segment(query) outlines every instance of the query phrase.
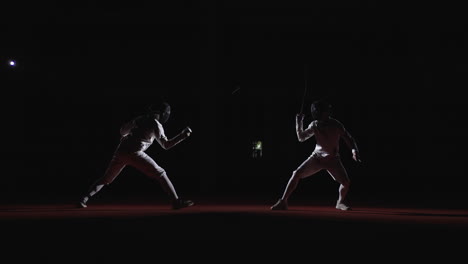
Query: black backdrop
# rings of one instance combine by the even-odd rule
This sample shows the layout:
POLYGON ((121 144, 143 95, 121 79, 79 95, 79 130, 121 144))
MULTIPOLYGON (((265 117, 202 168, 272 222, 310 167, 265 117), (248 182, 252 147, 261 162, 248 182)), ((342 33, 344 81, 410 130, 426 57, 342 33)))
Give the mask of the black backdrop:
MULTIPOLYGON (((457 201, 463 204, 466 181, 465 99, 462 95, 467 83, 466 20, 457 6, 413 6, 365 1, 336 1, 306 5, 295 1, 279 4, 269 1, 255 4, 236 1, 173 1, 155 4, 139 1, 130 3, 74 6, 47 2, 27 7, 13 7, 3 18, 3 40, 1 44, 3 129, 4 146, 2 154, 5 171, 1 175, 0 188, 3 202, 68 201, 78 198, 104 170, 119 139, 118 130, 121 123, 142 111, 145 105, 161 95, 173 106, 173 116, 166 126, 167 136, 173 136, 188 124, 194 129, 193 137, 168 152, 155 145, 148 152, 167 172, 182 195, 205 197, 257 197, 272 202, 280 195, 291 173, 312 152, 314 140, 299 144, 295 136, 294 116, 300 109, 306 76, 308 88, 304 109, 307 113, 312 100, 327 97, 335 107, 334 116, 343 122, 356 139, 361 149, 363 164, 354 163, 346 146, 342 146, 343 160, 353 182, 350 198, 375 203, 417 204, 421 206, 453 206, 457 201), (251 145, 254 140, 263 140, 264 147, 262 159, 251 158, 251 145), (16 59, 16 67, 8 67, 7 59, 16 59)), ((125 201, 135 197, 151 200, 163 196, 161 189, 132 168, 127 168, 101 199, 125 201)), ((294 197, 312 200, 320 198, 335 200, 337 186, 324 172, 301 183, 294 197)))

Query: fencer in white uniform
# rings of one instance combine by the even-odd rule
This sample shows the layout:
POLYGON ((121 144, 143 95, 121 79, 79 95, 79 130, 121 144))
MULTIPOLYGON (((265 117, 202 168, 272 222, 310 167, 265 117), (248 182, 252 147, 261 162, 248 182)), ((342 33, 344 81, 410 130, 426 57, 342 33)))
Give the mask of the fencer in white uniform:
POLYGON ((82 197, 79 203, 79 207, 87 207, 87 201, 105 186, 111 184, 126 166, 131 166, 137 169, 147 176, 159 182, 164 191, 170 196, 173 209, 178 209, 194 205, 193 201, 189 200, 180 199, 173 185, 167 175, 165 170, 156 163, 145 151, 152 145, 154 141, 158 142, 161 147, 166 150, 170 149, 190 136, 192 130, 188 127, 172 139, 168 139, 165 134, 162 124, 166 122, 169 118, 171 109, 168 103, 163 102, 150 106, 147 114, 137 117, 123 125, 120 130, 121 138, 120 142, 103 176, 96 181, 90 188, 88 192, 82 197))
POLYGON ((314 119, 304 131, 303 124, 304 115, 300 114, 296 115, 296 133, 299 141, 303 142, 315 135, 316 143, 315 148, 312 153, 293 173, 288 183, 281 199, 278 200, 276 204, 271 207, 272 210, 288 210, 288 200, 290 196, 296 188, 300 180, 315 174, 324 168, 334 180, 340 184, 339 189, 339 196, 336 205, 336 209, 347 210, 352 209, 347 204, 345 199, 350 187, 351 182, 341 160, 339 147, 341 138, 351 150, 354 160, 360 163, 359 151, 355 140, 341 122, 331 117, 331 105, 324 101, 316 101, 311 106, 312 115, 314 119))

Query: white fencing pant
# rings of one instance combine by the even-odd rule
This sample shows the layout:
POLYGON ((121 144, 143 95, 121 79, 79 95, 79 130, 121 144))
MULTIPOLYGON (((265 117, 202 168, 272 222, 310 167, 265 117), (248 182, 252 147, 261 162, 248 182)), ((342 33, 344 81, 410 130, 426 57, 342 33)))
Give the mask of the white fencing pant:
POLYGON ((300 179, 306 178, 315 174, 323 169, 327 170, 327 171, 336 182, 340 183, 339 192, 339 196, 338 203, 341 203, 345 197, 349 187, 350 183, 347 172, 344 167, 339 156, 331 156, 323 157, 319 156, 314 152, 310 157, 303 162, 293 173, 288 183, 281 199, 287 201, 289 197, 296 188, 300 179))
POLYGON ((132 152, 116 151, 103 176, 92 185, 87 195, 83 198, 83 202, 85 202, 92 196, 99 192, 102 187, 113 182, 126 166, 130 166, 134 167, 150 178, 158 181, 165 192, 170 196, 172 200, 177 200, 178 196, 174 187, 167 175, 164 169, 159 166, 149 155, 142 151, 132 152))
POLYGON ((343 165, 339 156, 332 156, 322 157, 312 154, 309 158, 304 161, 295 171, 296 177, 305 178, 313 175, 323 169, 325 169, 334 180, 339 183, 345 185, 350 181, 346 170, 343 165))
POLYGON ((166 174, 164 169, 159 166, 149 155, 142 151, 132 152, 116 151, 105 172, 100 182, 107 185, 113 182, 115 179, 127 165, 134 167, 150 178, 158 179, 166 174))

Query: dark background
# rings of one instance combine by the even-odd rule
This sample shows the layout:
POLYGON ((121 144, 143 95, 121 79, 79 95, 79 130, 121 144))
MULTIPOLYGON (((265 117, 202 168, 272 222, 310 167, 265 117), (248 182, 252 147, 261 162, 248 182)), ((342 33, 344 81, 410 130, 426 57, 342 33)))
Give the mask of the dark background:
MULTIPOLYGON (((211 199, 256 197, 271 204, 280 196, 292 172, 313 151, 314 139, 299 144, 295 134, 294 116, 300 110, 306 79, 308 88, 303 111, 307 113, 312 100, 327 97, 334 106, 334 116, 342 122, 356 139, 360 147, 363 163, 353 163, 348 147, 342 144, 342 158, 352 180, 351 200, 377 204, 384 202, 399 205, 438 206, 442 207, 463 206, 466 201, 466 134, 464 90, 467 84, 467 20, 461 6, 445 2, 438 6, 379 1, 329 1, 318 3, 255 1, 142 1, 68 4, 60 2, 42 1, 31 6, 9 6, 2 9, 2 40, 0 44, 2 92, 3 134, 2 160, 4 172, 0 174, 0 189, 3 202, 74 202, 104 171, 119 140, 118 128, 123 122, 142 112, 147 104, 162 96, 172 105, 172 117, 165 127, 168 137, 174 136, 187 125, 194 130, 193 137, 167 152, 156 144, 147 151, 166 170, 181 195, 211 199), (262 159, 251 158, 251 143, 262 139, 264 146, 262 159), (8 59, 17 60, 17 67, 8 67, 8 59)), ((125 202, 136 199, 159 201, 166 197, 158 186, 132 168, 127 168, 115 182, 95 199, 125 202)), ((337 195, 337 184, 323 171, 300 184, 292 199, 314 201, 323 199, 333 205, 337 195)))

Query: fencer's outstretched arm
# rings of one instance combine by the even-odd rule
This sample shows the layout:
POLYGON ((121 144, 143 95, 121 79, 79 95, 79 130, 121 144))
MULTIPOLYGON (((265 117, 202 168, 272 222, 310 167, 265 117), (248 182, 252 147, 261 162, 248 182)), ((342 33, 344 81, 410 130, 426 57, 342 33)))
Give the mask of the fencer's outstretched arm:
POLYGON ((192 130, 188 127, 186 127, 186 128, 179 133, 179 134, 174 137, 170 139, 167 139, 163 132, 159 137, 156 137, 156 139, 163 149, 167 150, 170 149, 184 140, 189 137, 192 132, 192 130))
POLYGON ((353 159, 358 162, 361 162, 359 151, 357 144, 354 138, 347 130, 345 130, 342 136, 343 139, 347 145, 351 150, 352 151, 353 159))
POLYGON ((296 117, 296 132, 299 142, 303 142, 308 139, 314 135, 314 133, 312 129, 312 122, 306 130, 303 130, 303 123, 304 115, 302 114, 297 114, 296 117))

